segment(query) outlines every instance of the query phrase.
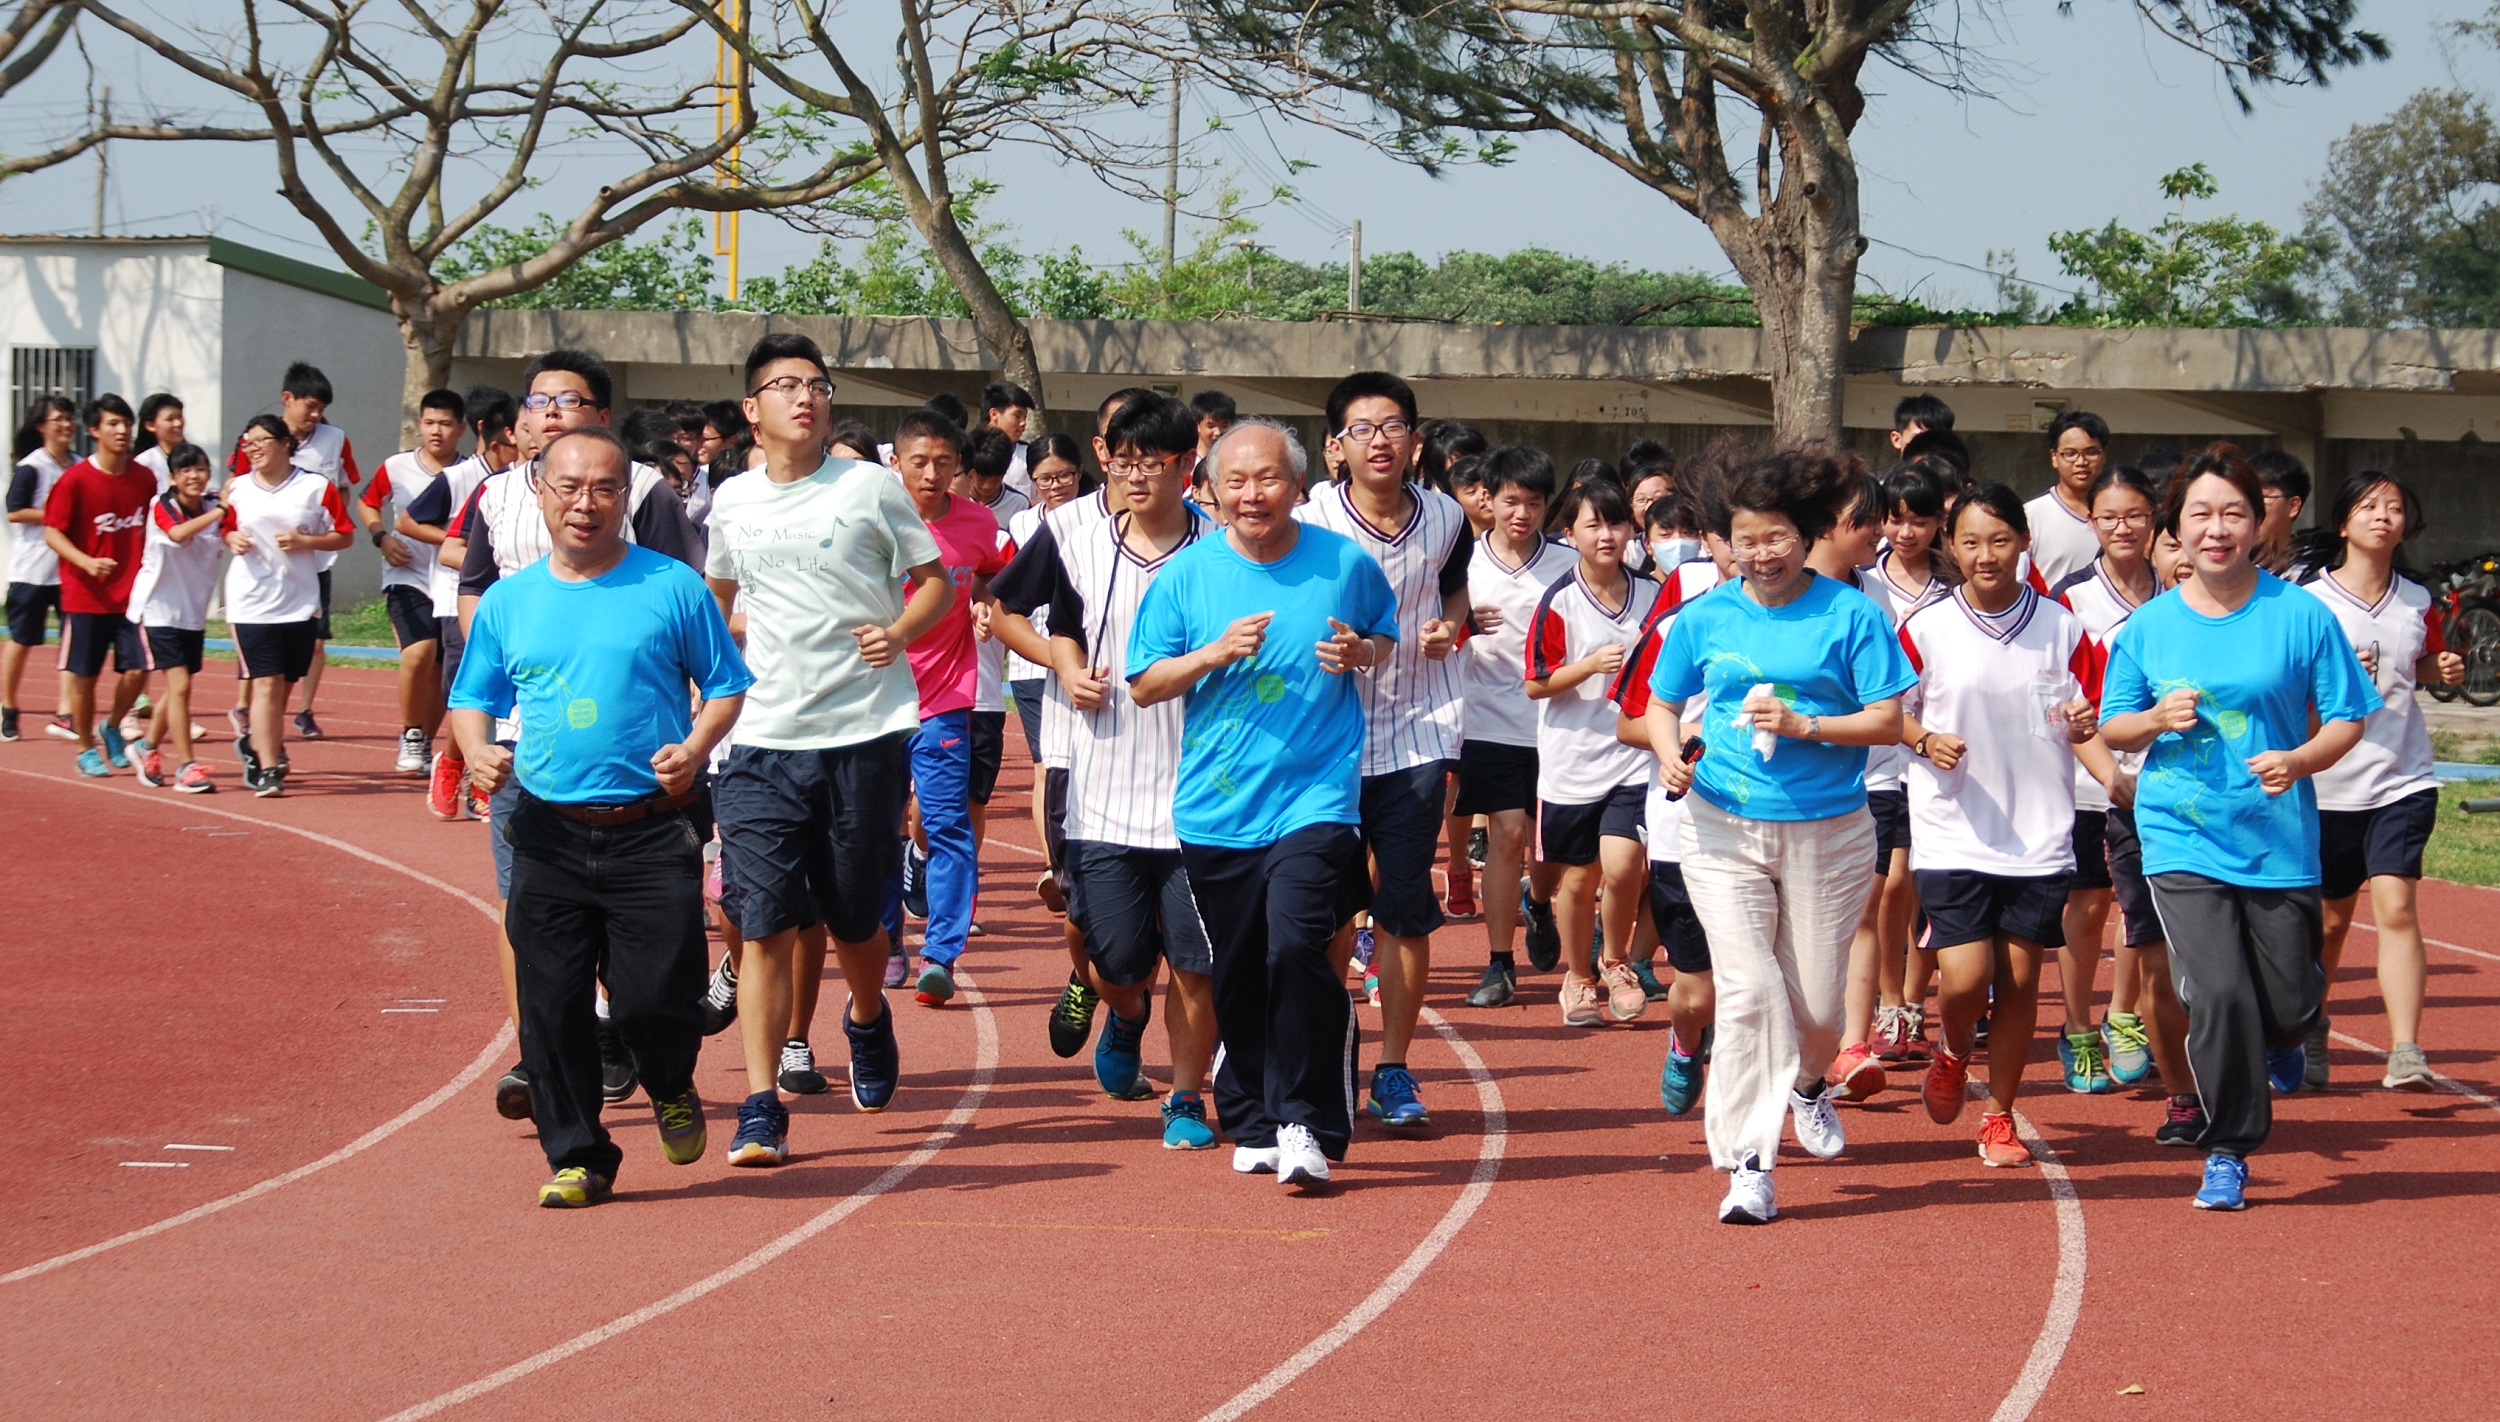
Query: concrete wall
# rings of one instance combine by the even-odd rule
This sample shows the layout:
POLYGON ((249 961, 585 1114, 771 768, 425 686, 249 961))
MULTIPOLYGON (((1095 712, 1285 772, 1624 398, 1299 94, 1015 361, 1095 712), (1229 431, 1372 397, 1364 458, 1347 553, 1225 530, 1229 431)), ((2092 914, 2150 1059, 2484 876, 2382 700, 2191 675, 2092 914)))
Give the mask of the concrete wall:
POLYGON ((206 240, 181 243, 12 242, 0 245, 0 344, 11 346, 62 346, 95 348, 97 390, 120 393, 135 407, 151 392, 168 389, 184 398, 191 438, 211 447, 233 425, 222 423, 223 372, 221 366, 223 287, 220 270, 208 263, 206 240))

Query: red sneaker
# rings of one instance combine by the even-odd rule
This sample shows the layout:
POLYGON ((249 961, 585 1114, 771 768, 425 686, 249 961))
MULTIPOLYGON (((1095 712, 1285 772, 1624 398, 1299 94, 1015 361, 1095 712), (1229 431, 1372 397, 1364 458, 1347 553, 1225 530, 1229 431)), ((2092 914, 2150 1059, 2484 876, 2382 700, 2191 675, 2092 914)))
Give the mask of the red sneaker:
POLYGON ((1923 1084, 1922 1097, 1931 1120, 1940 1125, 1953 1123, 1963 1111, 1968 1076, 1969 1058, 1952 1056, 1940 1043, 1935 1046, 1923 1084))
POLYGON ((465 773, 465 761, 439 752, 433 759, 427 798, 427 808, 437 819, 456 820, 461 816, 461 788, 465 773))
POLYGON ((1481 919, 1482 913, 1475 894, 1473 873, 1462 868, 1450 873, 1445 916, 1453 922, 1473 922, 1481 919))
POLYGON ((2010 1114, 1985 1112, 1977 1136, 1977 1154, 1984 1164, 1990 1167, 2022 1167, 2032 1163, 2032 1155, 2019 1139, 2010 1114))
POLYGON ((482 822, 490 821, 492 815, 491 794, 465 777, 465 767, 461 790, 466 798, 466 810, 469 818, 482 822))
POLYGON ((1845 1047, 1827 1074, 1827 1083, 1837 1091, 1840 1102, 1855 1104, 1868 1100, 1885 1088, 1887 1081, 1883 1066, 1875 1057, 1867 1044, 1861 1043, 1845 1047))

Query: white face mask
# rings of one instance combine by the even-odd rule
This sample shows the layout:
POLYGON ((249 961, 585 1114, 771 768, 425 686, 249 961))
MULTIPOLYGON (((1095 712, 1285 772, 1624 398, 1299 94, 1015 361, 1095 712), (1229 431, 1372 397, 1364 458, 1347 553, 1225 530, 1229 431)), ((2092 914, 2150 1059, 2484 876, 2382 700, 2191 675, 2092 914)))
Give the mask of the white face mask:
POLYGON ((1703 551, 1703 544, 1696 538, 1651 538, 1650 547, 1658 567, 1670 567, 1700 557, 1703 551))

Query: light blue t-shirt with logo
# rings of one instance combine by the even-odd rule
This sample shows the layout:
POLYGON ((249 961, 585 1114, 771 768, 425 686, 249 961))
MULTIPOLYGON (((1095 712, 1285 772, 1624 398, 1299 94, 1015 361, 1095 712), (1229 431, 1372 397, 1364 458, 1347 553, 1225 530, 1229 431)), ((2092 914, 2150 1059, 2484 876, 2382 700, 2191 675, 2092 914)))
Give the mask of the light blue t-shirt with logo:
POLYGON ((1312 824, 1357 824, 1365 723, 1353 672, 1329 673, 1319 663, 1316 645, 1332 634, 1331 617, 1361 634, 1396 637, 1395 597, 1376 561, 1342 534, 1303 524, 1293 548, 1275 563, 1257 563, 1234 550, 1229 536, 1204 537, 1175 554, 1147 591, 1133 624, 1125 664, 1133 678, 1158 661, 1186 654, 1216 641, 1237 618, 1272 612, 1259 655, 1209 674, 1185 694, 1182 745, 1173 809, 1176 836, 1185 843, 1260 849, 1312 824))
POLYGON ((2263 571, 2243 606, 2221 619, 2198 613, 2177 590, 2167 591, 2131 614, 2113 638, 2103 685, 2103 718, 2146 710, 2176 689, 2196 690, 2198 724, 2188 732, 2164 732, 2150 745, 2137 785, 2134 813, 2146 874, 2189 873, 2246 888, 2297 888, 2321 883, 2319 823, 2314 786, 2304 777, 2280 795, 2268 795, 2246 762, 2262 752, 2293 750, 2310 740, 2312 706, 2320 722, 2363 719, 2383 703, 2334 615, 2319 599, 2263 571))
POLYGON ((1829 718, 1858 712, 1868 704, 1905 694, 1918 680, 1885 615, 1857 588, 1814 574, 1809 585, 1787 604, 1768 608, 1754 601, 1741 580, 1727 582, 1680 608, 1656 657, 1650 684, 1653 696, 1671 704, 1707 696, 1701 721, 1706 752, 1695 768, 1694 792, 1713 806, 1746 819, 1801 822, 1828 818, 1864 807, 1868 748, 1781 737, 1768 761, 1753 749, 1753 729, 1741 719, 1742 702, 1754 686, 1767 684, 1799 714, 1829 718))
POLYGON ((514 767, 521 787, 540 799, 554 803, 615 804, 651 797, 660 789, 649 759, 661 747, 682 741, 691 728, 690 686, 708 700, 743 693, 753 682, 709 590, 690 567, 667 555, 629 544, 622 562, 595 580, 558 580, 545 559, 495 582, 477 604, 449 706, 503 716, 517 711, 523 728, 514 767))

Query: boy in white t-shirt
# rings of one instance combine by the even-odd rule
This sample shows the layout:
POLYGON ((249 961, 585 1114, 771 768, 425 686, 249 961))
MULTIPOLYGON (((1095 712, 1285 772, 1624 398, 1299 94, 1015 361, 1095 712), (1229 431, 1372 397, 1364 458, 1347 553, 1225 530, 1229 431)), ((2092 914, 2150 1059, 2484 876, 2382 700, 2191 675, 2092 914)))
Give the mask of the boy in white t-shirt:
POLYGON ((426 772, 433 739, 443 716, 444 694, 433 585, 437 545, 400 535, 395 522, 457 461, 466 408, 461 396, 447 389, 435 389, 421 397, 417 447, 388 457, 363 495, 352 504, 353 515, 384 559, 382 590, 400 657, 397 686, 403 728, 395 768, 402 773, 419 774, 426 772))
POLYGON ((208 492, 212 463, 205 449, 183 442, 164 457, 171 483, 150 508, 145 550, 126 616, 141 628, 149 669, 165 674, 164 696, 153 705, 148 732, 132 759, 137 777, 150 787, 167 784, 184 793, 208 793, 216 788, 207 768, 194 759, 190 712, 191 681, 202 667, 206 610, 215 589, 222 544, 212 531, 223 520, 224 508, 217 496, 208 492), (161 749, 170 739, 175 767, 169 776, 161 749))

